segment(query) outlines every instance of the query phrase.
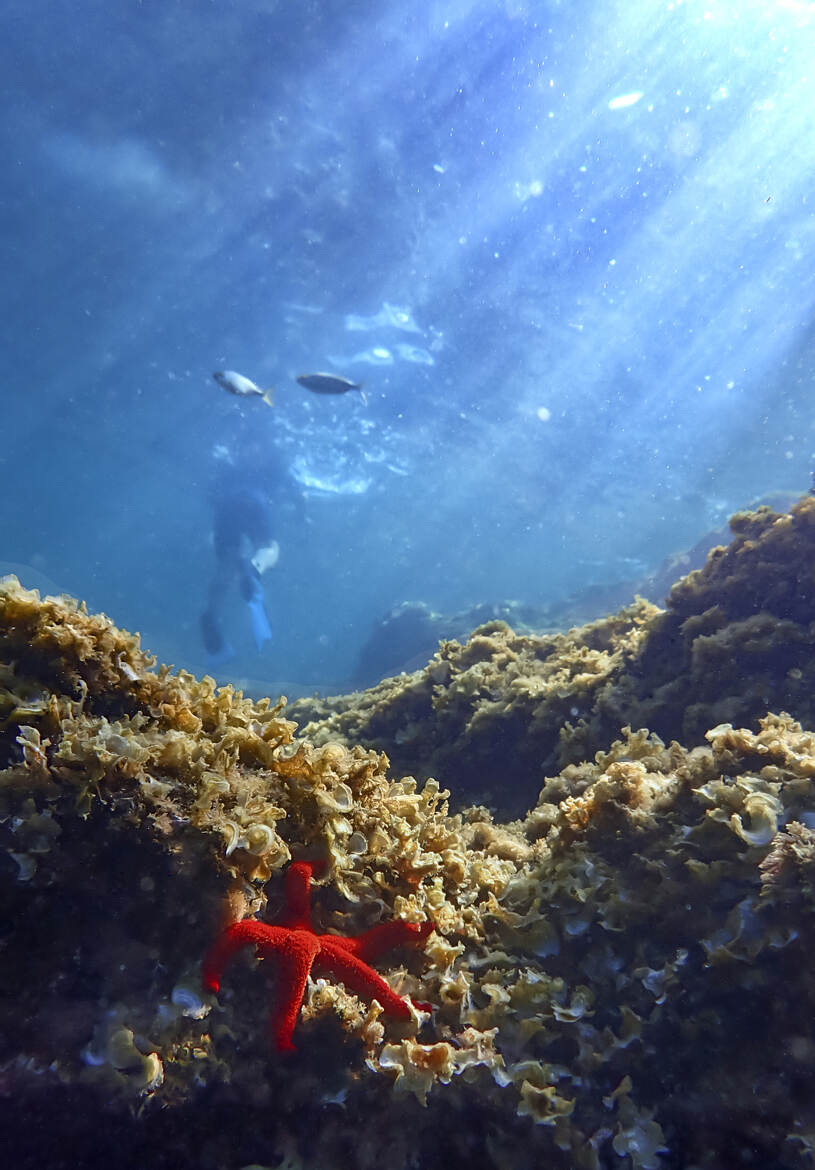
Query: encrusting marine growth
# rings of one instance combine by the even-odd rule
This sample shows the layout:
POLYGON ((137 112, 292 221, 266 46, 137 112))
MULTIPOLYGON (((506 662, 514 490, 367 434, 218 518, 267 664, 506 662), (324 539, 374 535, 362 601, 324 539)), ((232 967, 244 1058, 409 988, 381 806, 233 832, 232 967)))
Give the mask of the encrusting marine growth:
POLYGON ((520 635, 498 622, 482 626, 463 643, 446 641, 425 669, 315 709, 305 730, 284 716, 285 700, 252 702, 231 688, 155 665, 133 636, 67 598, 42 598, 9 577, 0 581, 0 1128, 9 1165, 53 1165, 57 1143, 124 1170, 240 1170, 251 1165, 294 1170, 470 1170, 709 1170, 756 1164, 806 1170, 815 1158, 815 652, 815 499, 806 497, 785 514, 763 509, 733 518, 733 542, 673 588, 665 611, 640 602, 611 617, 559 635, 520 635), (224 995, 212 994, 233 954, 254 944, 276 975, 272 1026, 285 1058, 256 1025, 268 1002, 249 964, 234 963, 224 995), (372 742, 402 755, 397 773, 372 742), (451 814, 447 791, 425 769, 452 787, 460 811, 451 814))
MULTIPOLYGON (((246 919, 232 925, 223 932, 204 960, 202 979, 205 988, 216 994, 219 990, 222 970, 234 954, 245 946, 254 944, 264 957, 274 957, 277 962, 277 1001, 272 1017, 272 1034, 278 1051, 295 1051, 292 1036, 311 972, 325 970, 342 980, 349 989, 367 1000, 377 999, 384 1012, 398 1018, 410 1019, 410 1009, 407 1002, 394 992, 368 963, 384 953, 401 945, 421 943, 433 929, 433 923, 416 924, 398 919, 378 925, 355 937, 347 938, 331 934, 316 934, 310 922, 310 883, 315 863, 295 862, 288 868, 285 881, 286 912, 282 921, 274 925, 246 919)), ((415 1004, 422 1010, 430 1010, 429 1005, 415 1004)))

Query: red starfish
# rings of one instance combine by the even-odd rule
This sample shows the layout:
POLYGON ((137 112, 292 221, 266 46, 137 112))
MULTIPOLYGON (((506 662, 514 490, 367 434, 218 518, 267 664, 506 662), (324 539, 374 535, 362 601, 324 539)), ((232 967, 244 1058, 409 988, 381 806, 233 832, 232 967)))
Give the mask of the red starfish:
POLYGON ((349 938, 315 932, 310 922, 310 882, 315 866, 308 862, 296 862, 289 867, 285 879, 286 910, 281 921, 273 926, 250 918, 233 924, 222 933, 204 959, 201 979, 207 990, 217 994, 224 967, 243 946, 254 943, 263 957, 276 956, 281 1000, 272 1013, 272 1032, 278 1051, 294 1051, 292 1038, 309 974, 322 969, 336 976, 363 999, 377 999, 386 1013, 402 1019, 410 1019, 409 1005, 367 964, 383 953, 400 945, 420 943, 434 930, 432 922, 417 924, 398 919, 378 925, 358 936, 349 938))

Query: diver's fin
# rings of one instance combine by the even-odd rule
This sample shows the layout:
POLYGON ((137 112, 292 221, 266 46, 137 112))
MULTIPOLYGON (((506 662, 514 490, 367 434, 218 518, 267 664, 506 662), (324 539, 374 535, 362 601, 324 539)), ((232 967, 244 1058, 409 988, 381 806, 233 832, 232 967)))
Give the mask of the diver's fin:
POLYGON ((219 619, 216 614, 211 608, 207 608, 202 614, 200 620, 200 629, 205 650, 209 656, 218 656, 222 651, 225 644, 225 640, 219 619))
POLYGON ((200 623, 202 638, 207 655, 207 668, 211 670, 219 667, 230 661, 234 656, 234 649, 224 636, 219 619, 212 609, 207 608, 201 616, 200 623))
POLYGON ((207 654, 207 671, 211 673, 230 662, 234 657, 234 650, 231 644, 225 641, 220 649, 216 654, 207 654))
POLYGON ((255 596, 246 603, 249 610, 252 631, 258 652, 262 652, 265 642, 272 640, 272 630, 263 603, 262 596, 255 596))

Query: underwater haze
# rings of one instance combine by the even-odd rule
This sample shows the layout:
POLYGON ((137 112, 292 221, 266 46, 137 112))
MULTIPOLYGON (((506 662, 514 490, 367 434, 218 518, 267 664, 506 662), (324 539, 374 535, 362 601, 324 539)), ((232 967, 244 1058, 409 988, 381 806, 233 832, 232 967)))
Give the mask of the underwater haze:
POLYGON ((410 5, 386 0, 173 0, 5 0, 0 55, 3 92, 3 510, 0 572, 16 571, 25 585, 73 594, 135 631, 160 660, 261 689, 344 689, 356 676, 359 654, 386 613, 408 601, 447 615, 512 601, 543 610, 564 598, 636 582, 722 525, 730 512, 776 492, 805 493, 815 459, 815 195, 812 184, 815 6, 801 2, 563 2, 461 0, 410 5), (318 394, 295 379, 321 371, 363 387, 318 394), (231 393, 211 375, 233 370, 275 396, 231 393), (258 569, 250 557, 276 541, 280 558, 258 569))

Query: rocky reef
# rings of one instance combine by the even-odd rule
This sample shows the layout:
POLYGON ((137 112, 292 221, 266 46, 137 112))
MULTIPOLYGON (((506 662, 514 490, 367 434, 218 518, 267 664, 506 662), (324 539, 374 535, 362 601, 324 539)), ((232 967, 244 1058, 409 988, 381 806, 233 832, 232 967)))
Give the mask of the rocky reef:
POLYGON ((366 691, 327 699, 300 699, 289 709, 305 736, 317 743, 330 739, 364 743, 386 752, 395 772, 434 777, 450 788, 455 801, 482 799, 503 816, 521 815, 534 801, 546 777, 607 748, 622 726, 644 727, 689 746, 701 744, 709 727, 724 721, 752 724, 769 710, 786 710, 810 727, 815 720, 815 498, 806 497, 785 514, 766 508, 736 514, 731 520, 732 542, 713 550, 703 568, 684 577, 669 591, 665 610, 640 599, 615 614, 565 632, 543 635, 518 634, 499 620, 481 625, 465 642, 445 641, 425 668, 389 679, 366 691))
MULTIPOLYGON (((517 631, 539 631, 548 627, 558 628, 551 623, 547 607, 524 605, 518 602, 480 603, 453 615, 441 615, 422 602, 402 602, 391 609, 374 627, 360 650, 352 686, 364 688, 371 687, 385 677, 422 667, 433 654, 441 641, 466 638, 474 628, 486 622, 500 619, 517 631)), ((623 599, 630 600, 633 591, 623 599)))
POLYGON ((810 937, 815 897, 815 719, 812 709, 815 620, 815 500, 806 498, 785 514, 764 510, 734 517, 732 542, 672 589, 665 611, 644 602, 569 633, 536 637, 491 621, 463 643, 445 642, 427 667, 358 695, 317 703, 251 702, 230 688, 156 666, 135 638, 67 598, 43 598, 7 577, 0 584, 0 1122, 10 1165, 241 1168, 536 1168, 807 1167, 815 1154, 815 1045, 810 937), (410 1010, 396 1016, 321 973, 308 982, 291 1052, 277 1052, 268 1032, 269 1003, 286 989, 273 957, 236 956, 217 996, 202 989, 201 961, 226 925, 248 918, 285 923, 285 878, 294 862, 314 873, 309 909, 314 930, 349 940, 395 920, 414 925, 418 944, 390 949, 374 966, 410 1010))

